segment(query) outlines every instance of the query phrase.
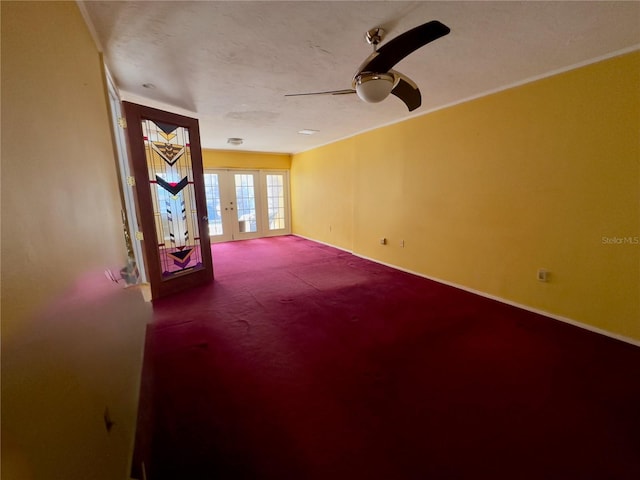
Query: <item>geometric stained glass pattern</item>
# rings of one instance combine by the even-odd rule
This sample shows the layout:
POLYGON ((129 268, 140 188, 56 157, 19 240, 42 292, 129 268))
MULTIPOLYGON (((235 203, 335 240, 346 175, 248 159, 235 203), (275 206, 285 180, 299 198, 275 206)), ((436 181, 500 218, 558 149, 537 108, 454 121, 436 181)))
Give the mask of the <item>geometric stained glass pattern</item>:
POLYGON ((160 262, 163 280, 166 280, 189 271, 203 268, 199 228, 195 199, 195 194, 189 142, 189 132, 187 128, 144 119, 142 123, 144 142, 155 221, 160 262))

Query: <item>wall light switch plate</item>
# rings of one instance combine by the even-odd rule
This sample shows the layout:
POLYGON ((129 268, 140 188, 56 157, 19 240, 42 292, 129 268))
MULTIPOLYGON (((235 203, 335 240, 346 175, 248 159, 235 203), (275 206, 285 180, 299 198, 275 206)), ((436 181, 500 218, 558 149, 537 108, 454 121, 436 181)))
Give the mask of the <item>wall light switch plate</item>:
POLYGON ((537 274, 537 280, 543 282, 547 282, 549 277, 549 273, 547 270, 543 269, 538 269, 537 274))

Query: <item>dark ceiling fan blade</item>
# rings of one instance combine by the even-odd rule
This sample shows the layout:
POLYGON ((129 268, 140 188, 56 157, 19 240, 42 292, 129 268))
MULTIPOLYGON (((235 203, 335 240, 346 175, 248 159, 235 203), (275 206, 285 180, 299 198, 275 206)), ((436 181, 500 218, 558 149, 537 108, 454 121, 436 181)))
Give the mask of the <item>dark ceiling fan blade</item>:
POLYGON ((397 80, 395 85, 391 92, 394 95, 405 103, 409 111, 412 111, 421 106, 421 94, 419 88, 414 82, 404 75, 396 71, 391 71, 397 80))
POLYGON ((344 89, 342 90, 338 90, 318 92, 303 93, 293 94, 284 94, 285 97, 301 96, 322 95, 336 95, 353 94, 357 92, 352 89, 344 89))
POLYGON ((382 46, 367 59, 360 68, 359 72, 368 72, 383 73, 387 72, 395 65, 404 58, 416 50, 429 43, 441 37, 446 35, 450 32, 450 28, 438 21, 434 20, 414 28, 394 38, 382 46))

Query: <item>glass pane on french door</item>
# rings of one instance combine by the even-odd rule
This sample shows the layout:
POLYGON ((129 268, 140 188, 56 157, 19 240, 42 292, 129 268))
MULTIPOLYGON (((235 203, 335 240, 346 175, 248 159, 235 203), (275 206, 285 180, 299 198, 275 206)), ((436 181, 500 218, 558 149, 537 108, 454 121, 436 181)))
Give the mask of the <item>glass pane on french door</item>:
POLYGON ((204 176, 208 223, 209 233, 210 236, 217 236, 223 234, 223 228, 221 204, 220 185, 220 179, 218 173, 206 173, 204 176))
POLYGON ((268 220, 268 228, 270 231, 277 230, 282 230, 286 228, 285 192, 284 187, 284 174, 266 174, 267 196, 268 220))
POLYGON ((254 180, 254 174, 234 174, 235 183, 235 187, 237 211, 238 229, 239 233, 254 233, 258 231, 256 208, 256 200, 254 180))

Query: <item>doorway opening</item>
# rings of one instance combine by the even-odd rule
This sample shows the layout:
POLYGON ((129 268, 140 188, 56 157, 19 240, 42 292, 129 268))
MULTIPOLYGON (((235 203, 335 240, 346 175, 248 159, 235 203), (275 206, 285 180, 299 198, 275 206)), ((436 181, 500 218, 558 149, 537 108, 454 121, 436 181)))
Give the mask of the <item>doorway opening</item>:
POLYGON ((287 170, 251 170, 205 169, 204 177, 209 233, 211 243, 290 234, 289 177, 287 170))

